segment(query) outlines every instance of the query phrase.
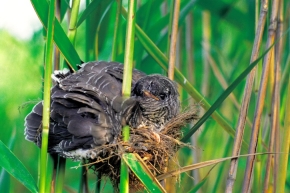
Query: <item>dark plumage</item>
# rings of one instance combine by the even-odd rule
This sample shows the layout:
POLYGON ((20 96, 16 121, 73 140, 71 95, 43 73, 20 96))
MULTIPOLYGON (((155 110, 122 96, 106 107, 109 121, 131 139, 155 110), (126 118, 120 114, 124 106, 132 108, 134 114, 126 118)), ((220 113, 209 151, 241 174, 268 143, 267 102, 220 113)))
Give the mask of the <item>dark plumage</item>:
MULTIPOLYGON (((142 126, 146 126, 152 129, 156 132, 162 130, 164 123, 176 116, 179 111, 179 104, 177 88, 175 83, 164 76, 158 75, 147 75, 135 69, 133 70, 132 87, 131 97, 126 99, 122 97, 123 65, 119 63, 99 61, 82 64, 80 70, 74 73, 66 71, 56 71, 52 78, 58 83, 51 89, 51 108, 49 138, 48 148, 49 153, 59 153, 63 156, 68 157, 75 157, 68 152, 75 150, 84 150, 110 143, 114 143, 121 130, 122 126, 128 125, 133 128, 137 129, 142 126)), ((25 119, 25 138, 41 146, 42 112, 42 101, 34 106, 32 111, 25 119)), ((80 157, 86 157, 86 155, 80 155, 80 157)))

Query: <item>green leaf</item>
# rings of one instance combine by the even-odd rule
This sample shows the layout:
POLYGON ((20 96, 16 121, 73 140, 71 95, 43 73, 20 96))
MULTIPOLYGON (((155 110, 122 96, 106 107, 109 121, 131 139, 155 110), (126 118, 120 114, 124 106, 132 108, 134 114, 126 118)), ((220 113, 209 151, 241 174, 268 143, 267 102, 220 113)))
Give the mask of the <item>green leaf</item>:
POLYGON ((237 4, 237 1, 233 0, 225 0, 221 1, 209 0, 199 0, 198 2, 197 0, 197 4, 202 10, 206 10, 210 11, 211 15, 219 20, 224 20, 226 21, 234 27, 240 30, 242 36, 243 35, 249 35, 248 31, 244 31, 243 29, 245 29, 249 27, 254 26, 254 20, 250 18, 253 18, 252 12, 248 11, 241 11, 236 4, 237 4))
POLYGON ((99 52, 103 49, 106 44, 106 41, 108 41, 108 38, 105 37, 107 37, 109 33, 108 32, 110 23, 110 19, 112 10, 111 8, 113 3, 111 2, 113 1, 105 1, 105 2, 101 4, 102 8, 100 12, 99 13, 99 21, 97 27, 97 33, 99 38, 98 39, 98 44, 99 52))
POLYGON ((277 187, 277 192, 283 192, 284 190, 284 185, 287 180, 287 178, 289 179, 289 177, 286 177, 287 175, 287 171, 289 171, 289 163, 288 165, 289 156, 288 151, 289 153, 290 139, 290 77, 289 75, 288 81, 288 85, 286 97, 285 110, 284 124, 284 128, 282 128, 280 132, 281 132, 281 150, 279 151, 284 152, 284 153, 280 155, 279 166, 278 181, 277 183, 279 187, 277 187))
MULTIPOLYGON (((81 64, 81 60, 79 56, 74 47, 68 38, 57 19, 55 19, 54 26, 54 41, 56 44, 60 51, 63 55, 65 59, 68 63, 71 69, 76 69, 77 64, 81 64)), ((48 16, 48 9, 49 7, 47 1, 31 0, 31 2, 44 28, 47 30, 48 16)))
MULTIPOLYGON (((10 178, 8 172, 7 173, 3 167, 1 170, 0 168, 0 192, 9 192, 10 188, 10 178)), ((17 129, 13 128, 12 133, 7 146, 8 146, 9 149, 13 149, 14 145, 15 147, 16 136, 15 138, 16 134, 16 130, 17 129)))
POLYGON ((110 14, 106 14, 111 12, 110 11, 110 7, 112 3, 112 0, 106 1, 101 1, 95 0, 97 1, 93 1, 87 5, 86 9, 80 14, 80 16, 78 20, 77 26, 81 25, 85 20, 86 22, 86 31, 85 35, 86 41, 86 61, 90 61, 94 60, 99 57, 95 54, 100 52, 98 49, 101 49, 104 43, 107 39, 106 36, 108 36, 107 30, 109 23, 108 19, 110 18, 110 14), (101 25, 102 21, 103 19, 105 25, 101 25), (100 32, 96 31, 100 28, 100 32), (98 37, 102 37, 103 38, 98 38, 98 37), (95 39, 97 38, 98 40, 95 39))
MULTIPOLYGON (((214 112, 220 105, 230 94, 237 86, 251 71, 259 62, 272 48, 281 37, 272 45, 257 59, 248 66, 235 80, 220 96, 207 111, 200 119, 188 132, 181 140, 181 141, 185 142, 190 139, 190 138, 198 129, 208 118, 210 116, 214 113, 214 112)), ((284 35, 288 33, 288 31, 284 33, 284 35)))
POLYGON ((25 186, 28 189, 32 192, 38 192, 38 189, 35 181, 32 176, 25 167, 19 159, 6 147, 4 143, 0 140, 0 166, 2 167, 9 173, 25 186))
POLYGON ((60 1, 60 10, 61 8, 60 13, 60 21, 62 21, 63 20, 66 13, 69 8, 69 4, 68 0, 64 0, 60 1))
POLYGON ((86 20, 91 13, 96 9, 97 9, 98 6, 101 2, 101 0, 95 0, 91 2, 80 16, 77 23, 77 27, 79 27, 82 23, 82 22, 86 20))
POLYGON ((189 189, 188 193, 195 193, 196 192, 204 185, 208 178, 208 176, 207 176, 203 179, 190 190, 189 189))
POLYGON ((125 161, 128 166, 132 171, 145 186, 148 191, 151 192, 166 192, 165 190, 159 182, 150 171, 146 165, 141 158, 140 158, 138 154, 128 153, 124 153, 122 156, 123 160, 125 161))
POLYGON ((198 129, 208 118, 208 117, 212 115, 212 114, 221 104, 229 95, 236 87, 250 72, 258 63, 265 55, 269 50, 269 48, 264 54, 255 61, 248 67, 247 67, 245 71, 241 73, 237 79, 227 88, 213 104, 199 120, 188 132, 182 139, 181 141, 185 142, 185 141, 189 140, 189 139, 198 129))
MULTIPOLYGON (((91 13, 98 8, 99 4, 103 1, 99 0, 96 0, 92 1, 84 11, 79 18, 77 23, 77 27, 81 25, 84 20, 86 20, 91 13)), ((110 5, 112 1, 113 0, 110 0, 105 3, 108 5, 110 5)))
POLYGON ((181 7, 179 19, 179 24, 180 26, 182 22, 186 20, 185 19, 188 14, 193 8, 196 4, 196 0, 192 0, 190 1, 186 1, 181 4, 181 7))

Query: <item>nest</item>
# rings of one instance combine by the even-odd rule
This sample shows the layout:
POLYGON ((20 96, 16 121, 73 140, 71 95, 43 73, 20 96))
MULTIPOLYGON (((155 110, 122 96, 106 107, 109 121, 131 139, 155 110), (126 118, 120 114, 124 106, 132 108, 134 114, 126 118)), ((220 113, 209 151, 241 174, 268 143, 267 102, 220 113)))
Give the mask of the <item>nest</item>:
MULTIPOLYGON (((95 154, 96 159, 87 159, 85 165, 97 172, 99 176, 108 176, 117 192, 120 179, 120 170, 121 154, 124 152, 134 153, 138 154, 151 172, 156 176, 163 174, 165 174, 169 158, 174 159, 177 166, 178 163, 175 158, 175 154, 180 147, 188 145, 178 140, 182 138, 182 127, 194 120, 198 119, 197 114, 197 108, 184 111, 174 118, 167 122, 163 129, 158 133, 145 126, 137 129, 130 128, 130 141, 126 143, 122 140, 122 136, 118 137, 117 143, 105 145, 97 147, 93 150, 95 154)), ((137 191, 144 188, 142 184, 134 174, 131 171, 129 175, 130 183, 130 189, 137 191)))

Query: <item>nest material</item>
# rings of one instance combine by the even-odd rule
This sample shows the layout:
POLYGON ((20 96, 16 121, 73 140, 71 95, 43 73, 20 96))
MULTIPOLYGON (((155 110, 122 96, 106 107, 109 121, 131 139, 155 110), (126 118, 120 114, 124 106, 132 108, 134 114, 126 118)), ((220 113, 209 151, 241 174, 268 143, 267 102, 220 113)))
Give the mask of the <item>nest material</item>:
MULTIPOLYGON (((174 159, 174 155, 181 146, 188 146, 178 140, 182 138, 182 127, 191 122, 198 119, 197 114, 198 108, 190 109, 183 112, 165 124, 164 128, 158 133, 153 131, 152 129, 145 126, 137 129, 130 128, 130 141, 126 143, 122 140, 122 136, 119 136, 117 143, 100 146, 93 149, 94 153, 98 155, 96 159, 90 159, 86 160, 86 165, 87 165, 101 176, 108 176, 117 191, 120 178, 120 163, 122 151, 138 154, 146 164, 149 170, 156 176, 163 174, 166 172, 168 162, 168 158, 174 159)), ((143 189, 142 184, 134 174, 131 171, 129 175, 130 181, 130 189, 137 190, 143 189)), ((175 162, 178 167, 178 163, 175 158, 175 162)))

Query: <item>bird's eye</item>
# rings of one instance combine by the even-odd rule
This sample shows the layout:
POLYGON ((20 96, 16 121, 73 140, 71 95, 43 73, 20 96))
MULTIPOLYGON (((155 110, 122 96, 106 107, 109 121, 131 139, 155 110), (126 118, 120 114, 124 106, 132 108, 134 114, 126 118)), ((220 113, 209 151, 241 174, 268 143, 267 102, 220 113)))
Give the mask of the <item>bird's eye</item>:
POLYGON ((163 100, 164 100, 166 96, 166 95, 162 93, 162 94, 159 95, 162 101, 163 100))

